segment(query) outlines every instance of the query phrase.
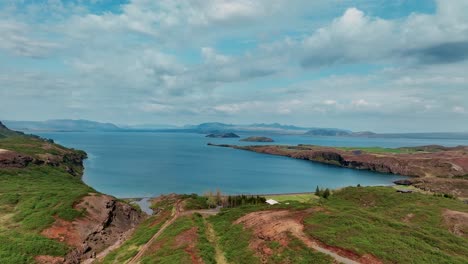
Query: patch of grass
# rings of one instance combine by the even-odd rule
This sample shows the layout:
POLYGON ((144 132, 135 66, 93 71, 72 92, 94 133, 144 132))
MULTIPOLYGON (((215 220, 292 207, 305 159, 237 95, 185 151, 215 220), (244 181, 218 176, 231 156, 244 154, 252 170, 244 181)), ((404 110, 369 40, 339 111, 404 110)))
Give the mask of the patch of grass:
MULTIPOLYGON (((195 226, 194 220, 191 215, 179 218, 162 233, 150 247, 154 247, 157 243, 157 250, 152 252, 148 252, 143 257, 140 262, 144 264, 153 263, 191 263, 191 258, 189 254, 185 251, 187 244, 191 241, 182 241, 176 244, 176 237, 184 232, 189 230, 195 226)), ((194 241, 195 243, 198 241, 194 241)))
POLYGON ((208 239, 207 234, 206 220, 199 214, 194 214, 193 218, 195 223, 197 227, 197 231, 198 237, 197 247, 200 253, 200 255, 206 264, 214 264, 216 263, 215 256, 216 254, 214 246, 212 245, 208 239))
POLYGON ((39 255, 64 256, 68 250, 67 246, 56 241, 44 237, 38 234, 25 232, 21 232, 16 230, 4 230, 0 232, 0 263, 10 263, 14 264, 21 263, 34 263, 34 256, 39 255))
POLYGON ((453 235, 443 224, 442 212, 445 208, 459 211, 468 212, 468 206, 459 201, 417 193, 405 194, 397 193, 394 188, 382 187, 374 187, 358 188, 348 187, 336 192, 327 200, 322 201, 325 211, 314 213, 305 220, 307 233, 325 243, 354 251, 360 254, 372 254, 387 263, 465 263, 468 258, 468 239, 453 235))
POLYGON ((270 199, 277 200, 275 201, 282 202, 295 201, 303 203, 310 203, 315 201, 319 199, 318 197, 311 193, 308 193, 304 194, 289 194, 279 195, 265 196, 265 198, 270 199))
POLYGON ((73 204, 81 198, 94 190, 82 183, 81 180, 65 172, 59 168, 50 166, 30 166, 22 169, 0 170, 0 204, 6 204, 15 205, 13 211, 14 215, 13 219, 20 224, 20 227, 25 230, 40 231, 51 225, 54 221, 54 215, 66 220, 71 220, 83 214, 73 208, 73 204))
POLYGON ((16 134, 6 137, 0 139, 0 148, 9 150, 33 156, 40 154, 48 154, 57 155, 69 151, 69 150, 62 146, 48 142, 47 140, 42 139, 38 137, 23 135, 17 135, 16 134))
POLYGON ((269 247, 273 250, 273 254, 268 258, 267 263, 275 264, 286 263, 302 263, 304 264, 309 263, 326 264, 333 263, 333 259, 325 254, 312 250, 306 246, 303 242, 294 237, 290 235, 288 239, 289 239, 289 243, 284 247, 279 243, 275 241, 269 242, 269 247))
POLYGON ((219 237, 219 243, 221 248, 225 253, 226 260, 230 263, 242 263, 249 264, 260 263, 260 260, 255 256, 253 251, 249 247, 249 242, 253 235, 247 230, 245 230, 241 224, 233 224, 234 221, 246 214, 265 208, 265 206, 259 206, 249 205, 247 206, 243 206, 222 210, 222 212, 215 216, 208 218, 219 237))
POLYGON ((208 202, 208 198, 203 196, 200 196, 196 194, 191 194, 193 195, 185 195, 181 197, 184 198, 185 198, 185 204, 184 208, 187 210, 207 209, 208 208, 209 208, 208 202))

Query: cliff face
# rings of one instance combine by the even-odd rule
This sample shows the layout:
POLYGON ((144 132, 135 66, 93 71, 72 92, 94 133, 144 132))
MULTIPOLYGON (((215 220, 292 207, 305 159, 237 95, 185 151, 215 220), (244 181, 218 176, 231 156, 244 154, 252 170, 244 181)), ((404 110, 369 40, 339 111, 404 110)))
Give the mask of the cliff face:
POLYGON ((0 168, 24 168, 34 160, 32 157, 15 152, 2 149, 0 149, 0 168))
POLYGON ((65 221, 61 219, 56 219, 56 221, 50 228, 43 230, 42 234, 47 237, 61 241, 73 248, 62 260, 63 263, 80 263, 87 259, 91 259, 98 253, 115 244, 120 242, 126 238, 133 229, 144 218, 142 213, 129 205, 121 202, 110 196, 93 193, 85 197, 74 207, 78 210, 86 212, 84 217, 78 218, 73 221, 65 221))
POLYGON ((468 174, 468 147, 463 147, 445 148, 434 150, 433 152, 419 151, 412 153, 371 153, 358 150, 349 151, 331 147, 311 146, 245 146, 223 145, 216 145, 223 147, 229 147, 268 154, 286 156, 293 158, 325 163, 355 169, 359 169, 417 177, 426 177, 426 176, 447 178, 458 177, 463 177, 468 174))

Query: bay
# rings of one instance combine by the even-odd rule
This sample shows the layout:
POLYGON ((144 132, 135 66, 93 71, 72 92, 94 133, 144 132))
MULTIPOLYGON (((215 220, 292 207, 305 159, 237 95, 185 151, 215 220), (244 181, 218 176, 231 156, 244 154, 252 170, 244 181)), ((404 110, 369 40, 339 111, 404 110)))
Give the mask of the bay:
MULTIPOLYGON (((316 186, 334 188, 349 186, 389 185, 401 176, 349 169, 306 161, 233 149, 207 146, 207 142, 246 145, 263 143, 240 142, 239 139, 225 138, 218 139, 206 138, 203 134, 136 132, 55 132, 53 133, 39 133, 40 136, 53 139, 61 145, 86 151, 89 157, 85 162, 84 182, 99 191, 122 198, 147 197, 170 193, 195 193, 202 194, 207 191, 215 191, 218 187, 223 193, 236 194, 256 194, 313 192, 316 186)), ((450 146, 468 144, 464 140, 379 138, 325 137, 291 136, 271 136, 276 142, 268 144, 311 144, 329 146, 367 146, 394 147, 439 144, 450 146)))

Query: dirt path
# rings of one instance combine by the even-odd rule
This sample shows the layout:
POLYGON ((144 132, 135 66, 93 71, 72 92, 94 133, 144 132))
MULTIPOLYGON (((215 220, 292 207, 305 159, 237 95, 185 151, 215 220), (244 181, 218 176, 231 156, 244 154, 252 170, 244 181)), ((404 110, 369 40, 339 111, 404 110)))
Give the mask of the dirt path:
POLYGON ((340 255, 330 250, 320 246, 314 241, 309 238, 302 233, 303 234, 294 234, 297 238, 301 240, 306 246, 320 252, 330 256, 336 260, 337 262, 347 264, 357 264, 361 263, 340 255))
POLYGON ((144 254, 148 249, 153 242, 172 224, 180 217, 183 216, 192 215, 190 214, 198 213, 204 215, 215 215, 219 213, 220 209, 221 208, 209 209, 199 210, 195 210, 183 211, 183 209, 180 201, 178 201, 175 207, 175 211, 171 219, 166 222, 159 230, 146 244, 141 247, 139 251, 128 263, 129 264, 134 264, 139 263, 139 261, 144 254))
POLYGON ((180 201, 176 203, 175 211, 172 218, 165 222, 161 228, 159 230, 146 244, 141 247, 139 251, 128 263, 129 264, 135 264, 139 262, 139 261, 146 251, 150 246, 164 231, 167 228, 179 217, 182 210, 181 206, 180 201))
POLYGON ((372 255, 367 255, 361 256, 351 251, 322 244, 322 243, 311 238, 304 233, 303 218, 308 214, 314 212, 316 209, 294 212, 286 210, 264 211, 250 213, 238 219, 235 223, 242 224, 253 231, 255 237, 249 245, 265 259, 270 255, 263 253, 271 251, 265 243, 267 241, 277 241, 281 243, 288 243, 288 233, 300 240, 308 247, 330 256, 340 263, 351 264, 365 263, 367 264, 382 263, 372 255))
POLYGON ((228 263, 224 255, 222 250, 220 249, 217 237, 212 225, 211 224, 211 223, 205 221, 207 236, 209 242, 213 244, 215 249, 215 259, 217 264, 228 264, 228 263))

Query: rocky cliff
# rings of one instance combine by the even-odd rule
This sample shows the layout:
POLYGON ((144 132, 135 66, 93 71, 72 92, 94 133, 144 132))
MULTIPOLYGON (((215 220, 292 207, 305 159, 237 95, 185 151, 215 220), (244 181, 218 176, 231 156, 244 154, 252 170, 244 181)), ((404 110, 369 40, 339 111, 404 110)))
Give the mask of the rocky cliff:
POLYGON ((358 149, 352 150, 345 150, 337 148, 307 145, 289 146, 246 146, 224 145, 217 145, 215 146, 228 147, 268 154, 284 156, 299 159, 307 160, 335 165, 355 169, 359 169, 417 177, 440 177, 444 178, 463 177, 468 174, 468 147, 438 148, 434 148, 434 146, 420 147, 409 150, 405 153, 392 152, 384 153, 375 153, 364 151, 358 149))
POLYGON ((96 193, 92 193, 84 198, 75 206, 75 209, 86 212, 84 217, 77 218, 73 221, 66 221, 59 219, 49 228, 41 232, 44 236, 61 241, 73 248, 61 261, 63 263, 81 263, 86 260, 94 258, 100 252, 111 246, 124 240, 130 234, 134 227, 138 225, 144 217, 142 213, 131 206, 125 203, 119 201, 115 198, 107 195, 101 195, 96 193))

